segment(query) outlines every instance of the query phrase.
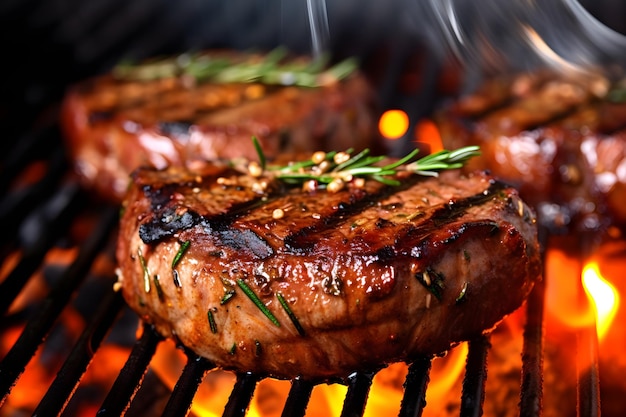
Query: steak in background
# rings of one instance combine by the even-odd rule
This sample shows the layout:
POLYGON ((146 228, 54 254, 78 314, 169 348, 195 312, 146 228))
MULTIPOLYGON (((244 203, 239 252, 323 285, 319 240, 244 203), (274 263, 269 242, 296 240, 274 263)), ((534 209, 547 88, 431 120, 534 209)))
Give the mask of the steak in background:
MULTIPOLYGON (((340 81, 331 81, 318 88, 268 85, 259 82, 233 83, 198 82, 187 75, 148 76, 118 77, 114 71, 77 84, 68 89, 62 104, 61 125, 70 158, 79 177, 85 186, 114 201, 121 201, 128 186, 130 172, 141 165, 162 168, 171 165, 192 168, 208 159, 241 157, 252 159, 257 157, 250 137, 256 135, 268 156, 291 152, 355 148, 359 150, 368 147, 375 149, 381 145, 377 131, 378 110, 373 89, 363 75, 356 71, 340 81)), ((228 59, 236 63, 261 61, 265 56, 240 52, 212 51, 204 54, 214 60, 228 59)), ((284 60, 287 64, 299 62, 307 58, 290 57, 284 60)))
POLYGON ((518 188, 523 199, 537 210, 539 221, 557 233, 605 230, 610 226, 626 227, 626 111, 626 90, 610 84, 608 80, 599 76, 585 75, 568 76, 544 71, 533 73, 501 77, 490 80, 474 93, 462 97, 435 115, 445 148, 454 148, 471 144, 480 146, 482 155, 469 161, 465 169, 488 169, 495 176, 518 188))
POLYGON ((439 355, 456 344, 489 331, 504 317, 521 306, 541 273, 534 212, 519 198, 516 190, 481 172, 463 176, 459 171, 446 171, 438 177, 406 177, 400 186, 388 186, 372 180, 334 192, 290 187, 275 181, 259 194, 257 185, 264 180, 239 173, 228 165, 216 163, 191 171, 177 166, 161 171, 142 167, 134 172, 118 236, 119 287, 129 305, 164 336, 173 338, 223 368, 247 371, 283 378, 322 380, 344 377, 357 370, 373 370, 393 362, 408 361, 422 355, 439 355))

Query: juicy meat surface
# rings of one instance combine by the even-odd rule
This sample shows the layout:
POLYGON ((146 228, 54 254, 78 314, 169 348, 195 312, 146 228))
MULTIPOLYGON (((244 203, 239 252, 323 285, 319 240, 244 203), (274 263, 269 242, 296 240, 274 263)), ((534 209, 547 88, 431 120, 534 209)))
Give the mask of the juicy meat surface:
POLYGON ((611 226, 626 228, 626 109, 626 100, 617 96, 618 90, 604 78, 592 76, 574 77, 546 72, 539 72, 490 80, 474 93, 461 98, 436 115, 444 147, 455 148, 471 144, 480 146, 482 155, 474 159, 465 167, 469 170, 488 169, 499 178, 515 186, 524 200, 536 209, 540 223, 560 233, 603 230, 611 226))
POLYGON ((119 286, 129 305, 164 336, 172 337, 218 366, 282 378, 300 377, 315 380, 344 377, 357 370, 375 369, 390 363, 443 352, 458 343, 489 331, 506 315, 520 307, 541 274, 534 214, 513 189, 480 172, 465 176, 456 171, 444 172, 437 178, 404 177, 402 185, 395 187, 368 180, 363 187, 348 187, 336 193, 283 188, 274 182, 263 195, 251 190, 256 180, 219 165, 209 165, 194 173, 177 167, 162 171, 144 168, 135 170, 120 225, 117 258, 119 265, 119 286), (282 216, 273 213, 280 208, 282 216))
MULTIPOLYGON (((62 103, 61 124, 69 155, 79 178, 85 186, 114 201, 121 201, 128 186, 130 172, 140 166, 164 167, 171 165, 193 168, 207 159, 244 157, 252 160, 257 155, 250 138, 256 136, 269 156, 287 152, 376 147, 376 104, 373 90, 363 75, 356 71, 345 79, 319 87, 274 86, 257 83, 230 83, 190 82, 189 77, 179 76, 140 80, 115 77, 113 72, 79 83, 68 90, 62 103)), ((259 60, 259 56, 232 52, 229 56, 242 60, 259 60)))

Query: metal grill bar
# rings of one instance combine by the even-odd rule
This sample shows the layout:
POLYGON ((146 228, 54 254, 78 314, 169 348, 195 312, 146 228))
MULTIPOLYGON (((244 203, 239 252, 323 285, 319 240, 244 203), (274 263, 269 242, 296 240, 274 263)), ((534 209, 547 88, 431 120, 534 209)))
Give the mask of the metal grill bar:
POLYGON ((292 381, 292 385, 282 412, 281 417, 302 417, 305 415, 307 406, 314 386, 310 381, 306 381, 298 378, 292 381))
POLYGON ((485 394, 485 385, 487 377, 487 354, 490 347, 489 335, 485 335, 469 342, 469 348, 467 360, 465 377, 463 383, 460 413, 461 417, 480 417, 482 414, 482 410, 485 394))
POLYGON ((105 296, 91 322, 83 332, 57 376, 33 414, 33 417, 38 416, 46 417, 61 414, 84 373, 105 336, 108 332, 123 305, 123 299, 120 294, 111 290, 105 296))
POLYGON ((248 408, 255 389, 259 379, 258 376, 251 373, 241 373, 237 375, 237 380, 232 391, 224 410, 223 417, 230 417, 245 416, 247 408, 248 408))
MULTIPOLYGON (((62 277, 43 302, 41 308, 35 317, 29 321, 20 336, 0 364, 0 392, 2 392, 2 402, 6 399, 14 383, 24 370, 26 365, 42 342, 56 319, 67 303, 74 291, 83 280, 96 256, 102 249, 113 228, 117 218, 117 212, 111 209, 85 244, 74 262, 65 272, 62 277)), ((27 275, 24 279, 28 279, 27 275)))
MULTIPOLYGON (((190 407, 198 387, 209 370, 215 368, 215 365, 206 359, 192 353, 188 353, 188 361, 181 375, 176 384, 163 413, 161 417, 185 417, 190 407)), ((255 389, 252 386, 252 391, 255 389)))
POLYGON ((524 329, 524 340, 522 358, 522 374, 520 408, 520 417, 536 417, 540 415, 542 409, 543 377, 543 312, 545 297, 545 282, 543 281, 536 284, 528 299, 526 309, 526 316, 527 320, 524 329))
POLYGON ((601 415, 600 402, 600 384, 598 364, 598 339, 595 325, 582 328, 577 337, 578 356, 577 379, 577 415, 580 417, 597 417, 601 415))
POLYGON ((341 417, 355 417, 362 416, 364 412, 365 406, 369 392, 375 373, 362 373, 358 372, 351 375, 348 379, 348 390, 344 402, 341 417))
MULTIPOLYGON (((45 176, 41 181, 37 182, 30 187, 26 187, 7 195, 0 203, 0 222, 3 226, 3 232, 0 238, 0 244, 11 243, 11 240, 17 235, 19 226, 30 212, 33 207, 37 207, 38 203, 45 199, 48 199, 57 190, 60 180, 66 171, 66 162, 63 150, 58 149, 53 151, 49 161, 45 176)), ((1 173, 0 178, 4 178, 1 173)), ((0 190, 0 194, 5 191, 0 190)), ((8 187, 8 183, 4 186, 8 187)))
POLYGON ((76 185, 65 190, 67 194, 67 199, 59 203, 58 199, 54 199, 50 205, 51 212, 45 213, 42 216, 38 237, 33 245, 26 248, 24 255, 16 267, 0 285, 0 315, 5 315, 11 304, 40 265, 45 255, 59 237, 68 227, 78 210, 82 206, 80 190, 76 185))
POLYGON ((97 414, 98 417, 102 417, 109 416, 113 417, 122 415, 129 405, 137 390, 155 352, 158 344, 162 339, 150 325, 144 324, 142 335, 135 343, 129 357, 117 377, 111 389, 103 402, 101 407, 97 414))
POLYGON ((423 410, 426 405, 426 398, 425 400, 427 386, 429 382, 429 374, 431 367, 433 361, 429 358, 421 358, 412 363, 409 367, 407 376, 405 380, 404 389, 405 389, 399 414, 399 417, 406 417, 413 416, 417 417, 421 416, 423 410))

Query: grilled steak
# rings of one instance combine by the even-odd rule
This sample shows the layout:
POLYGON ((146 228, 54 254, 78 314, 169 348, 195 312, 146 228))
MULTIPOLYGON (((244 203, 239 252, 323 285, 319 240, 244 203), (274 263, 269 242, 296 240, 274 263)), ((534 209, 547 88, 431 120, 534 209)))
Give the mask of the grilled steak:
MULTIPOLYGON (((376 119, 373 89, 357 70, 341 81, 330 81, 319 87, 277 86, 260 82, 213 82, 211 78, 197 80, 188 74, 172 71, 168 65, 170 61, 159 62, 159 66, 138 66, 134 72, 119 77, 115 71, 83 82, 69 89, 62 103, 61 124, 71 160, 79 177, 86 186, 115 201, 120 201, 127 189, 129 173, 136 167, 146 165, 162 168, 171 165, 193 167, 206 159, 243 157, 251 159, 256 156, 249 137, 257 136, 268 155, 275 155, 281 152, 353 147, 357 149, 376 146, 376 119)), ((230 52, 214 51, 203 55, 196 61, 204 64, 230 62, 234 65, 244 63, 256 66, 265 57, 258 55, 230 52)), ((288 58, 285 64, 298 63, 305 58, 288 58)))
POLYGON ((626 101, 618 96, 619 91, 609 85, 608 80, 598 77, 571 77, 545 72, 492 79, 475 93, 462 98, 436 116, 445 147, 457 147, 472 144, 481 146, 482 156, 474 159, 467 165, 467 170, 488 169, 496 176, 518 188, 523 199, 536 208, 541 223, 558 232, 604 230, 612 224, 624 230, 626 223, 626 101))
POLYGON ((117 250, 119 277, 118 285, 129 305, 166 337, 174 337, 194 351, 226 369, 250 371, 281 378, 300 377, 317 380, 344 377, 354 371, 378 368, 389 363, 442 353, 459 342, 489 331, 505 316, 519 307, 541 274, 534 214, 520 199, 516 191, 482 172, 465 176, 456 171, 443 172, 438 178, 408 176, 398 187, 370 181, 334 192, 287 187, 272 181, 263 192, 257 192, 260 179, 238 173, 227 165, 214 164, 192 171, 174 167, 162 171, 145 168, 134 171, 121 222, 117 250))

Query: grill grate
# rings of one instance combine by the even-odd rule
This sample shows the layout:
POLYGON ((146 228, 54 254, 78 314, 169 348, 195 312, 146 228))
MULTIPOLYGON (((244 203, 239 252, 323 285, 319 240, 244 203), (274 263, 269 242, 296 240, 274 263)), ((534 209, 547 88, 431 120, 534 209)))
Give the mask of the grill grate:
MULTIPOLYGON (((11 178, 4 177, 7 192, 0 204, 0 221, 11 234, 3 234, 1 251, 3 263, 11 252, 21 251, 21 259, 8 273, 0 285, 0 308, 4 317, 0 329, 4 332, 16 323, 25 321, 23 330, 0 362, 0 412, 27 365, 32 361, 38 348, 44 343, 65 307, 81 291, 97 257, 112 248, 119 208, 95 204, 72 179, 62 152, 52 152, 45 155, 46 174, 30 186, 18 187, 14 185, 26 166, 40 162, 41 155, 25 149, 23 155, 35 155, 31 159, 23 158, 21 169, 10 167, 11 178), (80 251, 71 265, 67 267, 42 301, 28 311, 11 311, 10 307, 34 278, 51 248, 64 240, 82 216, 93 211, 96 222, 79 244, 80 251)), ((52 383, 34 411, 37 416, 62 415, 82 382, 82 378, 105 338, 119 319, 124 306, 122 297, 109 286, 98 300, 98 307, 87 319, 87 323, 52 383)), ((519 410, 521 416, 538 416, 542 414, 543 372, 543 333, 544 283, 536 286, 527 303, 522 360, 521 391, 519 410)), ((119 416, 130 410, 136 395, 142 385, 157 347, 164 340, 149 326, 145 325, 111 388, 99 407, 98 416, 119 416)), ((460 416, 482 416, 488 370, 487 358, 490 347, 490 338, 486 336, 470 342, 463 384, 460 416)), ((579 356, 593 364, 590 371, 578 373, 578 413, 582 416, 598 416, 600 411, 597 340, 594 329, 587 329, 579 336, 579 356)), ((184 416, 189 412, 198 388, 214 364, 187 351, 187 363, 162 412, 162 416, 184 416)), ((410 364, 403 387, 404 391, 398 416, 421 416, 426 405, 426 395, 432 363, 432 358, 422 358, 410 364)), ((343 382, 348 387, 341 413, 342 417, 363 415, 375 373, 356 373, 343 382)), ((261 378, 253 374, 239 374, 223 413, 224 417, 244 416, 261 378)), ((305 416, 315 384, 307 380, 294 379, 282 410, 282 416, 305 416)), ((37 147, 41 140, 50 140, 50 129, 38 139, 29 141, 31 147, 37 147)))
MULTIPOLYGON (((47 161, 49 173, 25 192, 20 188, 9 190, 1 204, 2 224, 19 223, 12 226, 12 235, 3 237, 3 261, 10 250, 22 249, 22 257, 0 285, 0 308, 4 315, 2 331, 23 318, 24 313, 10 311, 11 304, 20 295, 42 263, 47 252, 65 236, 85 210, 93 210, 93 204, 68 175, 63 182, 57 171, 66 169, 66 165, 58 153, 51 153, 47 161), (27 239, 22 236, 30 229, 35 230, 27 239), (51 182, 59 184, 50 192, 51 182)), ((14 386, 39 347, 43 344, 64 308, 81 289, 97 256, 110 248, 116 229, 117 207, 98 207, 95 225, 88 233, 75 260, 65 271, 40 304, 30 314, 23 330, 0 364, 0 389, 2 404, 6 403, 14 386)), ((101 344, 119 318, 124 305, 122 298, 109 285, 57 375, 34 411, 37 416, 62 415, 101 344)), ((542 338, 544 287, 541 283, 532 293, 528 302, 524 335, 520 408, 520 416, 540 416, 542 408, 542 338)), ((98 417, 123 415, 131 406, 134 398, 141 386, 153 356, 162 338, 149 326, 145 324, 141 335, 135 342, 126 362, 99 408, 98 417)), ((464 376, 460 416, 482 416, 488 367, 486 362, 491 340, 486 335, 471 342, 464 376)), ((187 363, 162 412, 162 416, 183 416, 188 413, 199 385, 214 364, 187 351, 187 363)), ((400 406, 399 416, 420 416, 426 405, 426 395, 432 362, 431 358, 422 358, 409 365, 404 385, 404 393, 400 406)), ((342 383, 348 386, 341 417, 363 416, 375 373, 356 373, 342 383)), ((261 378, 257 374, 237 374, 236 382, 223 412, 224 417, 244 416, 261 378)), ((591 372, 579 375, 579 415, 599 415, 599 381, 596 366, 591 372)), ((291 387, 282 411, 282 416, 305 416, 315 384, 307 380, 296 379, 291 382, 291 387)), ((583 345, 590 347, 580 354, 592 356, 597 363, 597 348, 590 334, 585 333, 583 345)), ((21 170, 14 169, 16 178, 21 170)))

